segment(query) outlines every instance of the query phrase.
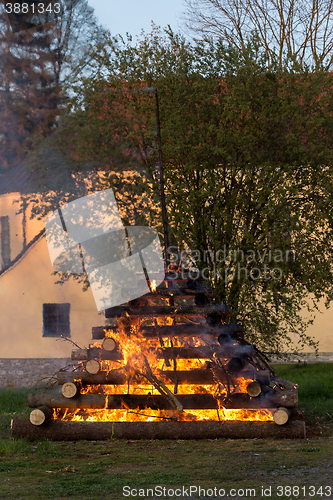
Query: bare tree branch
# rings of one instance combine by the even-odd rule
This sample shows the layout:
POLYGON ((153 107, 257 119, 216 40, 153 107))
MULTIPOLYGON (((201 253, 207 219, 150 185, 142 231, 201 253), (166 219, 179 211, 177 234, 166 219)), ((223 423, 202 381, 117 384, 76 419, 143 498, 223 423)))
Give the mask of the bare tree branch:
POLYGON ((300 64, 316 67, 322 63, 326 71, 332 66, 333 32, 333 0, 192 0, 186 0, 187 9, 184 15, 187 28, 192 32, 198 32, 219 38, 236 46, 239 50, 244 49, 246 40, 252 33, 256 32, 265 49, 270 63, 276 54, 281 66, 286 55, 290 56, 300 64))

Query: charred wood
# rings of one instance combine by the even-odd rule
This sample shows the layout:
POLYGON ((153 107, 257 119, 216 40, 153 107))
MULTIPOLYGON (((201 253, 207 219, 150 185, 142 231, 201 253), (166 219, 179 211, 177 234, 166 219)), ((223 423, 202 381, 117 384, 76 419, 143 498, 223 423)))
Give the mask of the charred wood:
POLYGON ((247 394, 251 397, 258 397, 261 393, 262 391, 260 383, 256 382, 251 382, 247 387, 247 394))

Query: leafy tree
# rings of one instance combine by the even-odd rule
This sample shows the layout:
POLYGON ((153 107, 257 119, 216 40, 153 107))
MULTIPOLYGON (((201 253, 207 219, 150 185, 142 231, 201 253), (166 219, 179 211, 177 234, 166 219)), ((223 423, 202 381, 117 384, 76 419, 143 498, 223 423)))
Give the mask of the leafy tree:
MULTIPOLYGON (((293 72, 287 62, 283 69, 278 59, 269 61, 258 36, 248 40, 242 53, 233 46, 207 39, 190 44, 169 29, 165 36, 156 28, 135 46, 118 38, 107 38, 95 55, 94 66, 100 68, 96 76, 81 79, 70 102, 69 112, 57 133, 57 146, 76 160, 76 169, 90 163, 97 170, 104 170, 104 187, 118 187, 128 182, 122 205, 123 217, 128 220, 133 192, 149 193, 154 203, 158 192, 155 104, 148 90, 157 86, 160 100, 161 123, 169 224, 179 251, 186 245, 191 249, 190 258, 195 266, 206 272, 207 279, 215 286, 218 301, 223 300, 232 306, 232 320, 244 322, 249 339, 266 350, 290 349, 290 333, 298 334, 300 345, 316 345, 305 333, 308 323, 300 314, 303 308, 315 311, 321 298, 329 302, 332 297, 332 143, 332 116, 331 75, 324 72, 293 72), (140 184, 128 181, 127 171, 140 178, 140 184)), ((156 222, 159 212, 143 204, 141 214, 151 224, 160 229, 156 222)))

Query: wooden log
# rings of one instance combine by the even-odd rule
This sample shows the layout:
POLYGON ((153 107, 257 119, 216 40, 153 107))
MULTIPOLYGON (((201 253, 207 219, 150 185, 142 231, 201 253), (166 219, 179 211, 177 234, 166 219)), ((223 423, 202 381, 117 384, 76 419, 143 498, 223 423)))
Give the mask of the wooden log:
POLYGON ((52 418, 53 413, 52 409, 46 406, 42 406, 31 411, 30 414, 29 419, 31 423, 35 426, 37 426, 41 425, 45 423, 52 418))
POLYGON ((98 385, 102 384, 105 385, 109 384, 116 385, 122 385, 126 383, 127 379, 126 374, 122 371, 114 370, 108 371, 101 371, 95 374, 91 374, 87 372, 76 371, 72 372, 57 372, 57 381, 58 385, 62 385, 68 382, 73 382, 78 381, 84 385, 98 385))
POLYGON ((289 408, 297 406, 298 402, 298 390, 297 386, 295 387, 291 387, 282 391, 270 391, 270 394, 267 393, 267 398, 273 402, 274 406, 287 407, 289 408))
MULTIPOLYGON (((227 325, 221 323, 212 326, 206 325, 195 325, 191 324, 173 325, 160 325, 160 331, 162 336, 171 337, 175 337, 179 336, 184 337, 188 336, 191 337, 198 337, 205 335, 213 337, 218 337, 222 334, 226 334, 230 339, 229 335, 240 332, 242 333, 241 325, 237 325, 238 329, 235 326, 235 324, 227 325)), ((140 333, 147 338, 153 338, 157 337, 156 327, 152 326, 142 326, 139 330, 140 333)))
MULTIPOLYGON (((267 385, 265 386, 269 386, 271 382, 271 372, 267 369, 263 370, 255 371, 254 376, 254 380, 258 381, 261 385, 262 386, 267 385)), ((251 378, 250 376, 246 376, 247 370, 243 370, 239 375, 245 378, 251 378)))
POLYGON ((116 349, 117 345, 116 341, 112 338, 110 337, 104 339, 102 344, 102 348, 107 351, 113 351, 116 349))
POLYGON ((164 355, 171 359, 174 357, 181 359, 207 359, 211 358, 214 354, 219 357, 226 358, 237 355, 245 355, 252 356, 254 351, 253 345, 229 345, 222 347, 217 344, 215 344, 210 347, 203 346, 198 347, 180 348, 167 348, 163 349, 164 355))
POLYGON ((71 351, 71 360, 75 361, 84 360, 88 360, 88 349, 76 349, 71 351))
POLYGON ((97 360, 93 359, 91 359, 86 363, 85 368, 88 374, 97 374, 100 370, 100 364, 97 360))
POLYGON ((228 400, 223 397, 219 398, 221 405, 227 408, 262 408, 283 407, 292 408, 298 405, 298 397, 297 390, 293 389, 294 390, 274 391, 273 390, 263 391, 257 398, 250 398, 248 394, 240 393, 234 393, 228 400))
MULTIPOLYGON (((46 395, 29 394, 28 399, 28 405, 31 407, 47 406, 53 408, 87 408, 96 409, 100 408, 119 409, 126 407, 133 409, 139 408, 166 409, 172 409, 172 405, 164 396, 158 395, 139 395, 117 394, 112 395, 98 394, 82 394, 70 399, 58 394, 46 395)), ((253 409, 282 407, 281 399, 274 394, 268 396, 264 392, 256 398, 252 398, 243 393, 233 393, 229 398, 223 397, 215 398, 210 394, 196 394, 176 395, 184 409, 217 409, 219 400, 221 406, 230 409, 237 409, 242 408, 253 409)), ((292 397, 288 400, 284 400, 284 407, 295 407, 294 398, 292 397)))
POLYGON ((306 437, 305 423, 301 421, 289 422, 281 427, 273 422, 257 422, 229 421, 220 422, 210 421, 170 422, 83 422, 51 421, 42 426, 37 427, 32 425, 29 420, 19 419, 13 419, 11 423, 11 433, 14 438, 24 437, 32 441, 44 438, 57 441, 98 440, 123 439, 170 439, 174 440, 231 438, 233 439, 266 438, 274 437, 279 438, 292 438, 301 439, 306 437))
POLYGON ((129 306, 118 306, 105 310, 105 318, 125 317, 126 313, 132 316, 148 317, 171 316, 175 314, 183 316, 206 316, 213 313, 222 315, 226 315, 229 310, 225 304, 221 304, 217 305, 208 305, 203 307, 186 305, 168 306, 149 306, 137 309, 129 306))
POLYGON ((70 381, 65 383, 62 386, 62 394, 64 397, 69 399, 74 397, 79 394, 79 389, 76 383, 70 381))
MULTIPOLYGON (((57 372, 57 383, 60 385, 70 382, 80 381, 84 385, 92 385, 99 384, 106 385, 110 384, 115 385, 122 385, 126 383, 128 379, 126 373, 121 370, 113 370, 109 371, 101 371, 94 375, 84 372, 79 371, 69 372, 57 372)), ((194 369, 185 371, 177 370, 177 380, 179 385, 184 384, 202 384, 200 385, 216 384, 216 379, 210 369, 194 369)), ((255 372, 252 370, 241 372, 241 377, 246 379, 255 380, 258 378, 269 383, 269 371, 255 372)), ((176 375, 174 371, 168 370, 160 371, 156 374, 163 381, 168 381, 174 385, 176 381, 176 375)), ((227 384, 227 376, 223 370, 218 370, 218 380, 227 384)), ((238 385, 239 383, 238 378, 232 378, 233 384, 238 385)), ((138 376, 136 382, 141 380, 138 376)))
POLYGON ((92 339, 95 340, 100 340, 105 338, 106 332, 114 331, 115 329, 114 327, 106 326, 100 326, 96 327, 93 327, 92 330, 92 339))
POLYGON ((117 318, 117 324, 118 328, 123 330, 124 329, 130 326, 130 319, 126 316, 119 316, 121 317, 115 316, 111 316, 117 318))
MULTIPOLYGON (((167 410, 174 409, 166 397, 159 395, 129 395, 125 394, 117 395, 91 394, 82 394, 72 399, 68 399, 59 394, 54 394, 50 395, 44 394, 28 394, 28 405, 33 408, 35 407, 46 406, 50 408, 91 409, 120 409, 124 408, 137 409, 144 409, 146 408, 167 410)), ((206 394, 192 394, 188 395, 176 395, 184 409, 218 409, 217 401, 212 395, 206 394)))
POLYGON ((100 326, 98 327, 93 327, 92 330, 92 339, 95 340, 102 340, 106 338, 106 333, 109 332, 116 333, 119 331, 126 332, 129 336, 131 333, 130 327, 122 328, 121 329, 116 326, 100 326))
POLYGON ((273 416, 274 420, 275 423, 279 425, 285 425, 288 421, 291 414, 290 410, 286 408, 280 407, 275 411, 273 416))
MULTIPOLYGON (((205 325, 187 324, 182 324, 180 325, 159 325, 160 330, 162 337, 196 337, 204 335, 210 336, 214 334, 213 330, 205 325)), ((153 326, 146 326, 144 325, 140 327, 139 331, 144 337, 149 338, 156 338, 157 336, 156 328, 153 326)), ((214 336, 217 336, 216 332, 214 336)))
POLYGON ((100 360, 122 360, 123 358, 122 354, 118 350, 110 351, 106 351, 101 348, 90 348, 88 349, 76 349, 72 351, 71 358, 74 361, 85 361, 97 359, 100 360))
POLYGON ((279 384, 279 385, 284 387, 288 389, 293 388, 297 388, 298 386, 299 385, 292 382, 283 379, 277 378, 279 377, 274 377, 274 381, 279 384))
MULTIPOLYGON (((216 343, 210 347, 203 346, 197 347, 190 347, 186 348, 180 347, 160 349, 155 349, 157 359, 167 358, 172 359, 175 357, 181 359, 210 359, 214 354, 222 358, 226 358, 232 356, 241 356, 245 355, 252 356, 254 351, 253 345, 239 345, 241 344, 232 345, 232 344, 222 347, 216 343)), ((123 359, 122 354, 118 351, 106 351, 100 348, 91 348, 89 349, 76 350, 72 351, 72 360, 91 360, 96 358, 100 360, 119 360, 123 359), (82 351, 82 355, 81 357, 80 351, 82 351)), ((243 368, 244 364, 238 368, 240 372, 243 368)), ((151 353, 154 350, 150 349, 151 353)))
MULTIPOLYGON (((218 336, 218 334, 211 329, 205 325, 181 324, 183 325, 175 325, 171 326, 163 325, 159 325, 159 327, 162 337, 176 337, 180 336, 185 337, 196 337, 204 335, 213 336, 218 336)), ((149 338, 157 338, 158 334, 155 326, 143 326, 138 330, 144 337, 149 338)))
POLYGON ((258 397, 261 393, 262 392, 261 385, 257 382, 256 381, 251 383, 247 386, 247 394, 251 397, 258 397))
POLYGON ((137 298, 132 300, 128 302, 128 305, 132 308, 136 309, 144 307, 148 306, 147 305, 147 299, 143 297, 139 297, 137 298))

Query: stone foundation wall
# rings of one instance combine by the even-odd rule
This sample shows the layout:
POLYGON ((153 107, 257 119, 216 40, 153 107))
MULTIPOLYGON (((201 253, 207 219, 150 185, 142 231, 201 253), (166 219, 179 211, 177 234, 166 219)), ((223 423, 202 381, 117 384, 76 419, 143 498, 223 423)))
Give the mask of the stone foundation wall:
POLYGON ((15 389, 13 388, 40 386, 46 385, 50 377, 62 368, 73 363, 69 358, 35 358, 13 359, 0 358, 0 388, 15 389))

